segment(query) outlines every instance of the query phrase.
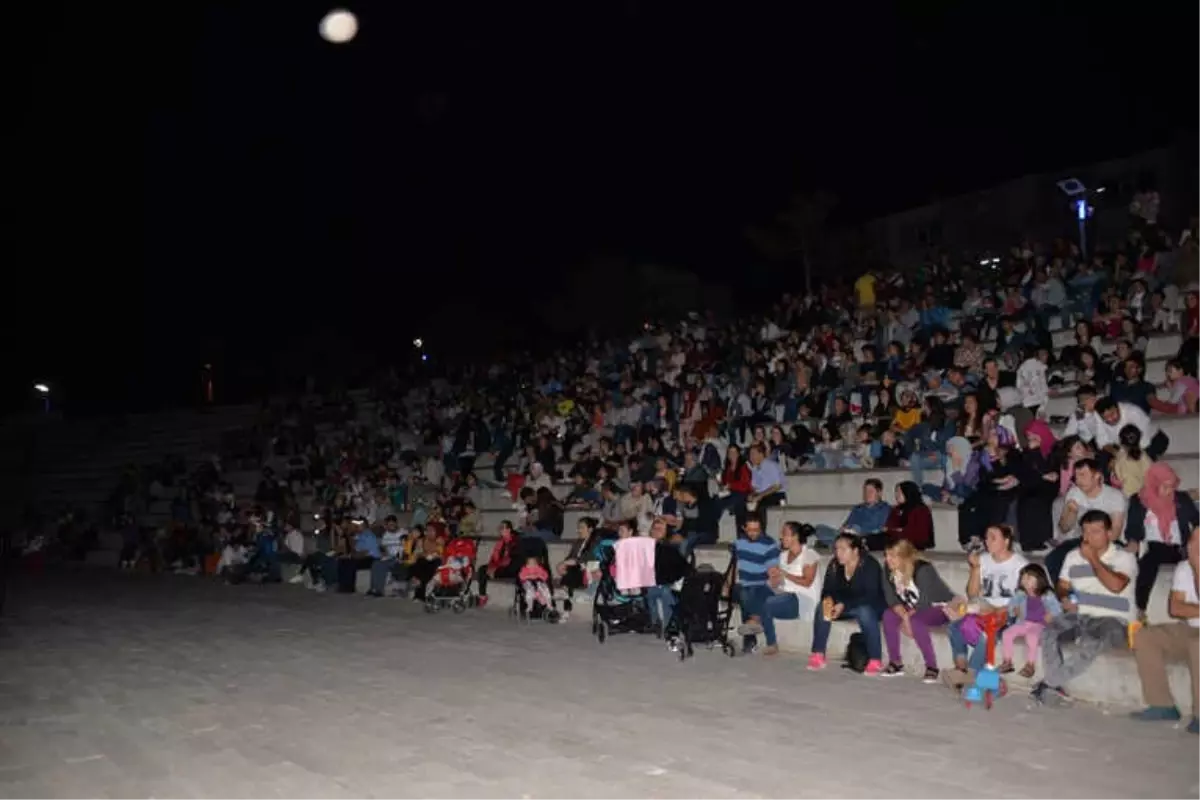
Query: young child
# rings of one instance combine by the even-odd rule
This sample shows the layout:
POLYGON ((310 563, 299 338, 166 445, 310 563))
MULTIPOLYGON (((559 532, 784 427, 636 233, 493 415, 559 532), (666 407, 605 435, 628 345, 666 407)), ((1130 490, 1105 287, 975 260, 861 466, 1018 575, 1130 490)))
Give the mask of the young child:
POLYGON ((1123 491, 1126 498, 1131 498, 1139 492, 1143 485, 1146 472, 1153 462, 1140 448, 1141 432, 1135 425, 1126 425, 1119 432, 1120 448, 1113 462, 1112 470, 1113 476, 1112 484, 1123 491))
POLYGON ((1062 613, 1062 608, 1052 589, 1045 569, 1040 564, 1029 564, 1020 571, 1018 580, 1019 588, 1014 594, 1008 606, 1010 623, 1001 636, 1004 659, 998 670, 1002 673, 1010 673, 1014 670, 1012 660, 1015 640, 1024 637, 1026 644, 1026 662, 1019 674, 1026 679, 1033 677, 1039 656, 1040 636, 1047 623, 1054 617, 1062 613))
POLYGON ((467 570, 470 566, 470 558, 461 553, 450 551, 445 559, 438 568, 435 577, 435 584, 437 588, 444 589, 460 586, 465 582, 467 570))
POLYGON ((544 607, 548 607, 550 603, 549 573, 538 561, 536 557, 529 557, 518 574, 518 580, 521 581, 525 597, 526 611, 532 612, 535 602, 539 603, 544 607))

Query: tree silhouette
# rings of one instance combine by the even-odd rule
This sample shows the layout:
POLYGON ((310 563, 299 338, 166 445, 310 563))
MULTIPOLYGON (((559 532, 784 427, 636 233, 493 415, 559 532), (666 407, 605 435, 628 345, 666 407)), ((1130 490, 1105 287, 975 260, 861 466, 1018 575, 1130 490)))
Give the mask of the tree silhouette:
POLYGON ((788 206, 766 225, 752 227, 747 230, 747 236, 761 255, 773 262, 799 262, 803 264, 805 277, 805 292, 812 294, 812 264, 822 256, 825 240, 825 225, 831 212, 837 203, 837 198, 829 192, 819 190, 793 196, 788 206))

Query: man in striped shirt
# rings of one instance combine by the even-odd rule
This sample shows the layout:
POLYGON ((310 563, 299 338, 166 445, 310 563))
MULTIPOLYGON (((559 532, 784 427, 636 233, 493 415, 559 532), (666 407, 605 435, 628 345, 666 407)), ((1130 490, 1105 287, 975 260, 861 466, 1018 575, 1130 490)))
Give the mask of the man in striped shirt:
POLYGON ((740 538, 735 545, 735 553, 737 560, 738 601, 740 606, 743 623, 737 631, 743 638, 743 654, 751 654, 756 648, 757 636, 763 632, 760 621, 763 605, 772 592, 768 584, 768 570, 779 565, 780 550, 777 543, 769 537, 763 534, 761 521, 750 516, 745 523, 745 538, 740 538))

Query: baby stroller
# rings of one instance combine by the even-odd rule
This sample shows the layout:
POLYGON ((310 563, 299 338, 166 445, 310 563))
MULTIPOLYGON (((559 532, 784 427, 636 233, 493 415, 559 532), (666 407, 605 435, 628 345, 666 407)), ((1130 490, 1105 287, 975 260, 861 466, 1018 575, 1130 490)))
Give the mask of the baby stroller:
POLYGON ((434 613, 449 605, 456 614, 476 605, 477 598, 472 589, 476 572, 476 561, 478 546, 478 539, 461 537, 449 541, 445 546, 443 563, 425 594, 425 610, 429 613, 434 613))
POLYGON ((535 600, 531 608, 527 606, 525 588, 519 577, 515 579, 513 604, 509 611, 510 617, 528 623, 539 620, 551 623, 558 623, 560 616, 553 593, 551 579, 552 573, 547 543, 538 537, 520 537, 513 558, 518 567, 523 565, 532 557, 545 570, 547 577, 547 586, 551 589, 547 605, 535 600))
POLYGON ((613 541, 604 541, 598 547, 600 576, 593 605, 593 616, 592 631, 600 643, 604 643, 610 634, 627 633, 643 633, 650 628, 649 610, 644 595, 623 594, 618 589, 612 572, 617 553, 613 541))
POLYGON ((731 553, 730 565, 724 574, 717 572, 708 565, 702 565, 686 577, 667 632, 667 646, 682 661, 693 655, 693 644, 706 644, 710 650, 718 646, 731 658, 737 651, 728 639, 733 607, 732 591, 733 577, 736 573, 736 555, 731 553))

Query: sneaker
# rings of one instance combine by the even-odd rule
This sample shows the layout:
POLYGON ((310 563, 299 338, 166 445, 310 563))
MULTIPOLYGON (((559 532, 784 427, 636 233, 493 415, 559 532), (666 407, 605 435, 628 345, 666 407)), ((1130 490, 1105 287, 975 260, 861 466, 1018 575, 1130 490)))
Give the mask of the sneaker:
POLYGON ((903 676, 905 671, 903 664, 891 662, 880 672, 880 677, 896 677, 903 676))
POLYGON ((757 644, 750 645, 748 644, 744 644, 742 650, 742 654, 747 656, 755 654, 759 649, 757 644))
POLYGON ((821 653, 814 653, 810 655, 807 664, 807 669, 811 671, 819 671, 825 669, 827 665, 827 660, 825 654, 821 653))
POLYGON ((1177 721, 1182 718, 1178 709, 1174 706, 1166 707, 1151 706, 1130 714, 1130 718, 1140 721, 1177 721))
POLYGON ((320 593, 324 593, 326 590, 326 586, 322 583, 315 583, 312 588, 314 592, 320 593))
POLYGON ((487 607, 488 597, 485 595, 478 596, 477 607, 482 608, 487 607))
POLYGON ((571 611, 565 610, 560 613, 559 618, 558 618, 560 622, 566 622, 569 620, 571 611))
POLYGON ((1186 727, 1186 731, 1191 734, 1200 734, 1200 720, 1194 715, 1186 727))
POLYGON ((924 684, 930 685, 938 683, 940 679, 940 672, 935 668, 926 668, 923 679, 922 678, 924 684))
POLYGON ((778 655, 780 649, 775 645, 770 645, 762 650, 762 655, 765 657, 769 657, 778 655))
POLYGON ((737 633, 742 636, 756 636, 764 633, 761 624, 753 622, 748 622, 740 625, 737 630, 737 633))
POLYGON ((883 666, 881 661, 877 659, 873 659, 868 661, 863 673, 864 676, 872 677, 876 677, 881 675, 883 671, 883 666))
POLYGON ((298 574, 289 579, 288 584, 301 584, 305 582, 306 576, 302 573, 298 573, 298 574))

